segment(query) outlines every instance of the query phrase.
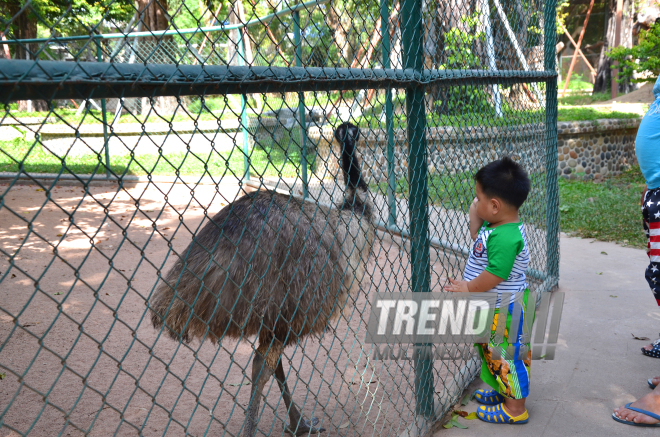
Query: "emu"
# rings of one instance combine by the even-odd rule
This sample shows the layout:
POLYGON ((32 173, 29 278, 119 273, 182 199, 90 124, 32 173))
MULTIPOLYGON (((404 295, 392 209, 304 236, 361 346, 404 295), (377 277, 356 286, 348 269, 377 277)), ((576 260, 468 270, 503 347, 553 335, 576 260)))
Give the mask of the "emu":
POLYGON ((215 344, 225 338, 244 339, 255 335, 259 342, 252 360, 252 384, 250 401, 247 407, 243 435, 251 437, 256 433, 260 402, 265 384, 275 375, 290 419, 289 430, 296 435, 324 432, 315 417, 310 421, 302 417, 292 398, 285 377, 282 361, 283 349, 308 335, 321 336, 331 320, 336 319, 350 296, 357 294, 371 253, 375 234, 372 202, 355 152, 360 130, 352 124, 344 123, 336 128, 334 136, 342 146, 340 162, 346 186, 343 202, 335 207, 323 207, 282 194, 266 191, 257 191, 243 196, 225 207, 206 223, 158 286, 150 302, 152 324, 158 330, 165 324, 167 335, 176 340, 210 339, 215 344))

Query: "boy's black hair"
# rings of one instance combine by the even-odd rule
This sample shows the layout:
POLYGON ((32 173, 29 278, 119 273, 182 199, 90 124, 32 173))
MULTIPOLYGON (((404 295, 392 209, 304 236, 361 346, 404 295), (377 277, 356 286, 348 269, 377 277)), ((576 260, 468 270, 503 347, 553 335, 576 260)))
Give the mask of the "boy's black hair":
POLYGON ((481 168, 474 176, 474 180, 479 183, 481 189, 486 196, 499 198, 510 205, 519 209, 525 201, 531 188, 531 184, 528 176, 522 166, 514 161, 510 157, 506 156, 501 159, 492 162, 481 168))

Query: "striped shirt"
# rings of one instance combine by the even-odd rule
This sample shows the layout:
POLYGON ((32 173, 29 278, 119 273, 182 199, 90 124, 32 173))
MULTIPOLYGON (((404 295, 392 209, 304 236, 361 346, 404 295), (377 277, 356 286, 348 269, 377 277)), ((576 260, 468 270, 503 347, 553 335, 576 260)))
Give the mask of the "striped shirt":
MULTIPOLYGON (((474 279, 485 270, 494 275, 505 279, 489 292, 524 292, 528 286, 525 273, 529 263, 529 252, 523 222, 503 224, 494 228, 489 228, 486 222, 480 229, 469 256, 464 273, 464 280, 469 281, 474 279)), ((498 296, 496 308, 500 307, 501 296, 498 296)))

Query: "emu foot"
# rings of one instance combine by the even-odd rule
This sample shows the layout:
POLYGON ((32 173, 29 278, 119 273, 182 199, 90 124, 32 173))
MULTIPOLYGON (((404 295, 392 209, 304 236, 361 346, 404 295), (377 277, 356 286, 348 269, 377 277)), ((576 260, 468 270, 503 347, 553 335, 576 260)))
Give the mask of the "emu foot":
POLYGON ((317 426, 321 421, 316 417, 312 417, 311 421, 304 418, 301 418, 299 423, 296 429, 292 429, 291 424, 286 424, 286 431, 296 436, 302 436, 312 434, 318 434, 323 432, 326 430, 317 426))

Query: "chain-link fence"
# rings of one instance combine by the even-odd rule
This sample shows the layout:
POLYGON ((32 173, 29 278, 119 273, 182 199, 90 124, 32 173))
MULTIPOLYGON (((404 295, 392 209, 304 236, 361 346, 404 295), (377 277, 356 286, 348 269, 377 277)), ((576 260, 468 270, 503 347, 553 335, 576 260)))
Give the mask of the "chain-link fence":
POLYGON ((472 345, 456 345, 452 357, 390 360, 364 338, 373 293, 387 291, 440 292, 448 277, 460 277, 470 245, 467 210, 474 196, 473 172, 504 153, 523 163, 534 185, 522 212, 530 250, 529 284, 532 291, 548 291, 558 282, 558 213, 556 141, 555 4, 554 0, 477 0, 445 2, 430 0, 313 0, 305 3, 233 2, 178 0, 31 1, 11 0, 1 5, 0 127, 0 430, 20 435, 281 435, 287 431, 303 435, 323 429, 326 435, 407 435, 428 433, 478 372, 472 345))

